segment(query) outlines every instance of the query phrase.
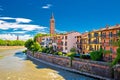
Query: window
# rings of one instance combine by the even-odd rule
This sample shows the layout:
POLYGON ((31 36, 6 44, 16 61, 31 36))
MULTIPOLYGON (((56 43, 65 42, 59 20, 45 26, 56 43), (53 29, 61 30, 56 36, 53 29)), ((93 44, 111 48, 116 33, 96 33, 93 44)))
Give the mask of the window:
POLYGON ((65 47, 65 50, 67 50, 67 47, 65 47))
POLYGON ((67 36, 65 36, 65 39, 67 39, 67 36))
POLYGON ((61 47, 62 52, 63 51, 63 47, 61 47))
POLYGON ((109 40, 109 44, 111 45, 112 44, 112 40, 109 40))
POLYGON ((88 37, 91 38, 91 34, 88 34, 88 37))
POLYGON ((94 33, 94 37, 98 37, 98 33, 94 33))
POLYGON ((111 49, 110 47, 110 52, 113 53, 112 47, 111 49))
POLYGON ((65 42, 65 46, 67 46, 67 42, 65 42))
POLYGON ((112 32, 109 32, 109 37, 112 37, 112 32))
POLYGON ((105 38, 106 37, 106 33, 104 33, 106 32, 102 33, 102 37, 105 38))
POLYGON ((105 44, 105 39, 104 42, 105 44))
POLYGON ((63 45, 63 42, 61 42, 61 45, 63 45))

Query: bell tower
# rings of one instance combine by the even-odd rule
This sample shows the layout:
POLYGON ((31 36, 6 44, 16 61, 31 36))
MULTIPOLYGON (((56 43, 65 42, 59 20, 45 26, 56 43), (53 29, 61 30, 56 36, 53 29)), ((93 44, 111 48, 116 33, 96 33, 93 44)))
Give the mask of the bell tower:
POLYGON ((56 34, 55 33, 55 21, 53 13, 52 13, 50 21, 50 35, 56 34))

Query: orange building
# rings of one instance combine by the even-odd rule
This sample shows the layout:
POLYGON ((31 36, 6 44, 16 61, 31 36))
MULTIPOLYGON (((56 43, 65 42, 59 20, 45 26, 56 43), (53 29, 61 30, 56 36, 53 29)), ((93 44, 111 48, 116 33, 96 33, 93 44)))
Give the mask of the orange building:
POLYGON ((102 48, 105 50, 110 50, 112 54, 110 55, 106 55, 105 58, 107 61, 111 56, 111 59, 114 59, 116 56, 116 50, 118 47, 112 44, 112 42, 116 42, 118 39, 118 33, 120 30, 120 25, 116 25, 111 27, 108 26, 105 28, 100 29, 102 33, 101 41, 102 43, 102 48))

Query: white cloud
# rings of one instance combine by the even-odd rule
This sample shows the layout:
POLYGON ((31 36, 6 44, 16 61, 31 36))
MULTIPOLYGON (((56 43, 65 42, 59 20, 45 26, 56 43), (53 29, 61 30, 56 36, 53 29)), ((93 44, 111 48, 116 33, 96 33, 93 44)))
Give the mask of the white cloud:
POLYGON ((0 33, 0 39, 11 40, 16 40, 18 33, 20 35, 19 38, 21 40, 26 40, 33 37, 34 36, 30 36, 33 35, 40 32, 42 33, 46 33, 48 30, 48 28, 44 26, 36 25, 28 23, 33 20, 24 18, 19 18, 5 17, 0 17, 0 30, 2 30, 0 33), (11 23, 11 20, 16 20, 14 22, 12 21, 11 23))
POLYGON ((28 23, 32 21, 33 20, 22 18, 16 18, 16 22, 21 23, 21 22, 24 23, 28 23))
POLYGON ((63 31, 56 29, 54 30, 58 33, 66 33, 68 31, 63 31))
MULTIPOLYGON (((39 26, 39 25, 32 25, 32 24, 20 24, 19 22, 21 22, 22 18, 18 18, 18 21, 14 23, 11 23, 11 22, 6 22, 6 21, 0 20, 0 29, 6 30, 12 28, 12 29, 17 30, 18 29, 26 30, 26 31, 32 31, 32 30, 44 30, 46 27, 43 26, 39 26)), ((2 19, 12 19, 10 17, 4 17, 4 18, 2 18, 2 19)), ((26 21, 24 20, 24 22, 27 22, 27 20, 26 21)), ((1 19, 1 18, 0 18, 1 19)))
POLYGON ((25 32, 27 31, 15 31, 13 32, 9 32, 12 33, 23 34, 27 33, 25 32))
POLYGON ((0 24, 4 23, 6 21, 0 20, 0 24))
POLYGON ((11 19, 15 19, 16 18, 8 17, 0 17, 0 19, 7 20, 11 19))
POLYGON ((14 20, 18 23, 29 23, 33 20, 29 19, 23 18, 18 18, 6 17, 0 17, 1 20, 14 20))
MULTIPOLYGON (((0 34, 0 39, 9 40, 16 40, 17 38, 18 37, 14 34, 0 34)), ((32 35, 20 35, 19 38, 19 40, 26 40, 34 37, 30 36, 32 35)))
POLYGON ((46 6, 42 6, 43 9, 48 9, 53 5, 49 4, 44 5, 46 6))

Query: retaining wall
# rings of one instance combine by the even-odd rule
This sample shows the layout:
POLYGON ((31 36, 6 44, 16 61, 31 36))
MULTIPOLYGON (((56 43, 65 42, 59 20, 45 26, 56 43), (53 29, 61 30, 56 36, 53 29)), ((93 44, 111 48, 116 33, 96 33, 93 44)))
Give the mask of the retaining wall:
POLYGON ((51 63, 59 65, 65 67, 74 69, 79 71, 84 72, 91 74, 94 74, 99 76, 104 77, 111 79, 114 79, 115 77, 115 80, 120 80, 119 76, 120 78, 120 66, 118 67, 119 66, 114 67, 114 69, 111 68, 107 63, 103 62, 94 61, 79 59, 75 59, 73 60, 73 64, 71 68, 70 65, 70 61, 68 57, 63 57, 54 55, 46 54, 35 53, 34 56, 30 51, 26 52, 29 53, 27 54, 35 57, 35 58, 43 60, 51 63))

